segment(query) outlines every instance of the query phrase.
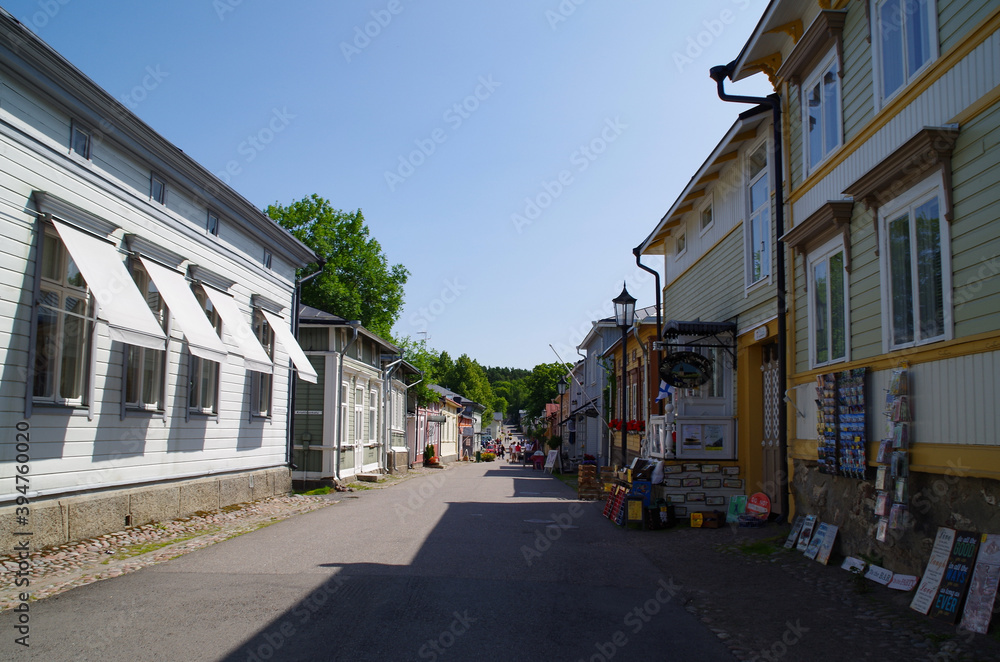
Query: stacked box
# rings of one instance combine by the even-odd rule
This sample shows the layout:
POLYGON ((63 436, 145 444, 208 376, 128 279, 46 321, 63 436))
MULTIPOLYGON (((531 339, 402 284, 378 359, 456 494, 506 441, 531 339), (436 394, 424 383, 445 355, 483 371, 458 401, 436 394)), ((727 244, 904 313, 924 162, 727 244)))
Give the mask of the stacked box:
POLYGON ((593 465, 580 465, 578 468, 578 499, 601 499, 604 495, 604 491, 600 482, 597 477, 597 468, 593 465))

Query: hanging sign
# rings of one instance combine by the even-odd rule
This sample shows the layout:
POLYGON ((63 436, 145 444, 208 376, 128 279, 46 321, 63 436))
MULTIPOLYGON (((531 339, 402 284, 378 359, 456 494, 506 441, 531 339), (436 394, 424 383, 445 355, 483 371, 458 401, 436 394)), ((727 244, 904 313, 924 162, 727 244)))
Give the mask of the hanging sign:
POLYGON ((696 352, 690 351, 684 351, 670 354, 661 361, 659 371, 661 379, 670 385, 679 388, 696 388, 706 383, 712 378, 713 370, 713 364, 712 360, 696 352))

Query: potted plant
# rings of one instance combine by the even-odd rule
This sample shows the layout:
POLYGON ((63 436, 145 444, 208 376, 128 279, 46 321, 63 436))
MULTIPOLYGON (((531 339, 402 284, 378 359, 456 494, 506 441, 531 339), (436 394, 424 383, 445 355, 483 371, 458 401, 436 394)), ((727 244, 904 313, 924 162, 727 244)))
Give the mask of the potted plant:
POLYGON ((561 437, 557 435, 552 435, 547 441, 548 447, 552 450, 558 449, 562 445, 563 441, 561 437))
POLYGON ((423 452, 424 462, 425 465, 435 465, 439 462, 435 454, 435 447, 431 444, 427 444, 423 452))

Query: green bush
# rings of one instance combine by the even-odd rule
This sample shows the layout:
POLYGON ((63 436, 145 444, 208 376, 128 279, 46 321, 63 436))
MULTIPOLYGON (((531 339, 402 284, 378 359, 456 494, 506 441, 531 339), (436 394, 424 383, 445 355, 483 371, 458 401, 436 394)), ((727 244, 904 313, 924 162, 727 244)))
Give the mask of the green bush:
POLYGON ((496 454, 492 452, 482 452, 480 456, 481 461, 487 462, 491 462, 495 460, 496 454))

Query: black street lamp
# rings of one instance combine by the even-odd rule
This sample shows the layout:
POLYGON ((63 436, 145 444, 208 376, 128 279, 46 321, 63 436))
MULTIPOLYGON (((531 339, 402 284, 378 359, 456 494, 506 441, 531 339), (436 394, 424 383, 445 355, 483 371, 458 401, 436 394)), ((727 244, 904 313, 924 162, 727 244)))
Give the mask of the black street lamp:
POLYGON ((616 324, 622 332, 621 388, 621 416, 620 421, 622 468, 625 469, 627 458, 627 442, 625 418, 627 409, 626 382, 627 348, 627 334, 634 321, 636 299, 629 294, 623 282, 623 291, 613 300, 616 324))
POLYGON ((563 411, 565 396, 567 389, 567 381, 565 375, 560 378, 557 384, 557 390, 559 397, 559 404, 560 408, 559 412, 560 422, 559 424, 560 440, 563 440, 563 422, 564 418, 563 411))

